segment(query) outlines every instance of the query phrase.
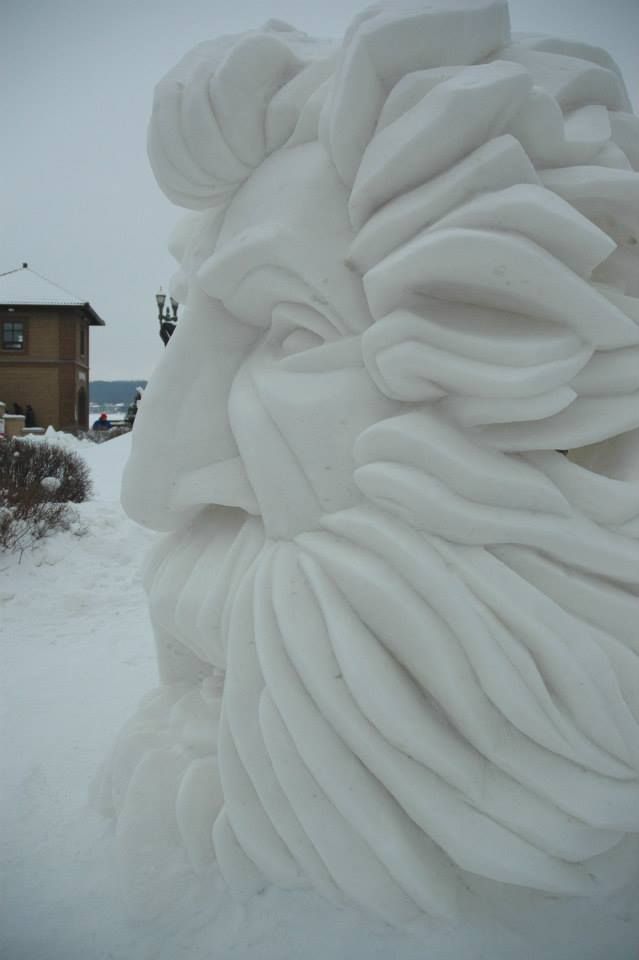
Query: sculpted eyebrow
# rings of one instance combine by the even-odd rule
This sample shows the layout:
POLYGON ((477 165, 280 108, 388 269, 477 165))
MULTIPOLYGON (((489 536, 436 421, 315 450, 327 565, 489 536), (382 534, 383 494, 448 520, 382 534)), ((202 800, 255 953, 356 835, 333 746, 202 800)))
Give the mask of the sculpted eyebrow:
POLYGON ((300 241, 290 230, 279 224, 260 224, 241 233, 230 242, 219 247, 213 255, 201 265, 197 278, 206 292, 223 300, 232 295, 243 280, 251 273, 262 268, 277 267, 292 272, 292 267, 300 257, 295 253, 299 249, 300 241))
POLYGON ((272 307, 281 302, 301 302, 315 308, 344 336, 353 333, 327 298, 314 269, 315 261, 303 238, 281 224, 268 223, 259 225, 243 232, 232 241, 219 247, 213 255, 200 267, 198 278, 202 287, 209 295, 218 299, 247 322, 260 327, 270 326, 272 307))

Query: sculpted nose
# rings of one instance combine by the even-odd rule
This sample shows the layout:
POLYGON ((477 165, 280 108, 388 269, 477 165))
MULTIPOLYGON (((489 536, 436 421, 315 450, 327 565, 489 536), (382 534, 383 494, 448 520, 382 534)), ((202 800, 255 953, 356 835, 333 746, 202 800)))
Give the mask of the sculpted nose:
POLYGON ((229 315, 219 302, 196 290, 189 298, 187 307, 165 352, 149 383, 139 410, 132 439, 132 451, 123 476, 122 503, 129 516, 142 525, 161 531, 169 531, 184 523, 185 515, 197 512, 203 503, 228 503, 233 488, 242 501, 231 504, 253 512, 250 487, 233 464, 239 453, 229 425, 227 408, 231 381, 258 332, 229 315))

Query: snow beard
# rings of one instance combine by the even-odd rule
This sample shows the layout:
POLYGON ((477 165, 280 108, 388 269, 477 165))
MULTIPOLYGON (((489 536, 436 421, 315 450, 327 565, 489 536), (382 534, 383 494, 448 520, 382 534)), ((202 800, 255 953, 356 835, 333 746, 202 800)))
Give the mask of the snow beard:
MULTIPOLYGON (((323 519, 321 528, 287 541, 266 541, 259 518, 218 506, 202 513, 188 529, 163 539, 149 563, 147 581, 164 687, 147 699, 120 737, 103 784, 104 805, 117 813, 121 850, 134 871, 149 863, 149 848, 160 849, 155 869, 166 869, 176 851, 185 850, 196 869, 215 859, 232 892, 244 899, 271 882, 286 888, 311 886, 335 903, 346 899, 397 925, 421 914, 454 915, 459 884, 475 876, 555 894, 592 895, 624 883, 632 869, 626 835, 639 832, 639 665, 631 611, 637 599, 628 589, 636 546, 618 524, 608 529, 572 505, 563 515, 527 517, 512 510, 474 501, 439 489, 430 507, 432 476, 396 462, 391 479, 373 463, 358 472, 369 501, 323 519)), ((551 452, 520 459, 522 468, 560 496, 563 487, 586 504, 589 485, 606 481, 551 452)), ((500 503, 509 500, 506 474, 498 479, 500 503)), ((521 475, 514 496, 526 497, 521 475)))

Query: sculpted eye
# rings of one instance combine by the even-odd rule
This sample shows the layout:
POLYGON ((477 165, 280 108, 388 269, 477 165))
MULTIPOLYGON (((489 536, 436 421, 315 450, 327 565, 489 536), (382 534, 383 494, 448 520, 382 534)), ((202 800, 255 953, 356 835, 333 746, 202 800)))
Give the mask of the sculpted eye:
POLYGON ((287 335, 281 343, 281 348, 282 352, 285 356, 304 351, 323 345, 325 341, 320 335, 306 328, 298 327, 287 335))
POLYGON ((281 359, 323 346, 327 341, 335 339, 337 333, 330 323, 321 313, 305 304, 297 303, 281 303, 274 308, 268 340, 281 359))

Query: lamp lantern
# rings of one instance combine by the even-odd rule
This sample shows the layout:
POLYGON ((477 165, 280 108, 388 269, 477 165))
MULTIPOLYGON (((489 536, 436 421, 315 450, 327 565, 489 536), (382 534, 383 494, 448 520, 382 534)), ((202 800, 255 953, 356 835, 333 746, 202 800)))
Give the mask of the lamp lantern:
POLYGON ((158 311, 159 327, 159 334, 165 347, 174 331, 178 320, 178 313, 179 303, 171 296, 169 297, 170 305, 167 302, 167 297, 161 286, 155 296, 158 311))

